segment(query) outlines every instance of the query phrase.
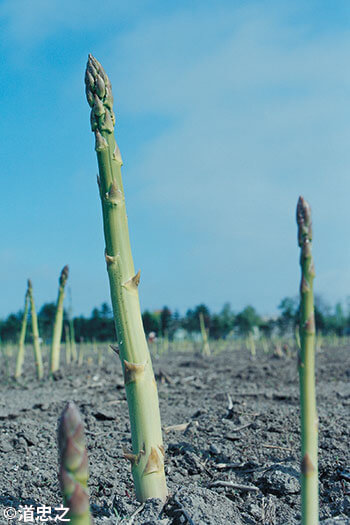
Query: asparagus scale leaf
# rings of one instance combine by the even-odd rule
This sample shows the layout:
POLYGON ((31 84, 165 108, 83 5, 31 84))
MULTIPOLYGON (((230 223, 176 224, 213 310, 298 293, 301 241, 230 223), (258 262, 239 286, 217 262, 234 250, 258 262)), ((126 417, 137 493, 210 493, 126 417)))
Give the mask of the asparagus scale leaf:
POLYGON ((297 206, 298 243, 301 250, 300 260, 301 270, 300 299, 300 322, 299 326, 300 336, 300 344, 298 366, 299 370, 300 388, 301 434, 301 485, 302 507, 302 525, 318 525, 318 517, 318 420, 316 406, 315 381, 315 323, 313 289, 313 282, 315 275, 312 253, 312 232, 311 209, 308 203, 300 196, 297 206))
POLYGON ((137 499, 142 502, 151 497, 166 499, 167 491, 164 470, 164 454, 157 388, 152 367, 151 359, 143 327, 138 294, 140 272, 135 272, 130 244, 123 186, 121 174, 122 159, 114 134, 115 119, 111 83, 102 66, 93 56, 89 55, 85 76, 86 94, 91 110, 91 127, 95 137, 95 148, 97 155, 99 170, 98 182, 102 206, 104 232, 106 248, 105 253, 120 358, 123 370, 129 411, 132 439, 132 450, 124 455, 130 460, 137 499))
POLYGON ((88 525, 92 524, 89 502, 89 494, 87 485, 88 479, 88 463, 83 424, 80 414, 75 404, 70 401, 65 408, 59 421, 58 430, 59 466, 59 480, 65 507, 70 508, 67 517, 72 525, 88 525))

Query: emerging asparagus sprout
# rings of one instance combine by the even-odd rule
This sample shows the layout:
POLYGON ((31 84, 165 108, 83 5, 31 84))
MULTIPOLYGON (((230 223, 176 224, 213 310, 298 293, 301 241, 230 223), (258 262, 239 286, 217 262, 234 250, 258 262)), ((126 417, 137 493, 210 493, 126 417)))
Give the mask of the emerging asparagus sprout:
POLYGON ((25 304, 20 333, 18 353, 17 355, 16 364, 15 378, 17 379, 21 376, 23 367, 25 348, 25 340, 27 324, 29 304, 29 290, 27 289, 25 296, 25 304))
POLYGON ((313 291, 313 281, 315 274, 312 253, 312 233, 311 210, 309 204, 300 196, 297 206, 298 242, 301 252, 300 260, 301 270, 300 301, 300 346, 298 363, 300 384, 301 422, 301 484, 302 506, 302 525, 318 525, 318 420, 316 406, 315 383, 315 325, 313 291))
POLYGON ((28 279, 28 290, 27 292, 29 297, 31 318, 32 326, 33 342, 34 350, 35 363, 37 374, 38 379, 42 379, 43 375, 43 366, 39 335, 38 322, 34 301, 32 285, 31 280, 28 279))
POLYGON ((207 356, 211 356, 211 352, 209 344, 207 331, 205 327, 203 312, 200 312, 199 315, 200 326, 202 341, 202 351, 203 355, 207 356))
POLYGON ((126 452, 125 457, 130 460, 137 499, 142 502, 151 497, 166 500, 167 492, 164 470, 164 455, 157 389, 142 321, 138 293, 138 288, 141 272, 135 273, 130 244, 123 186, 121 174, 122 158, 114 136, 115 117, 113 110, 113 99, 110 81, 101 65, 93 56, 89 55, 85 76, 86 94, 91 110, 91 126, 95 136, 95 148, 97 155, 99 170, 98 182, 102 207, 105 241, 106 245, 105 256, 110 284, 110 289, 120 358, 123 370, 130 418, 132 439, 132 451, 126 452))
POLYGON ((69 270, 68 266, 65 266, 62 270, 60 275, 59 282, 59 289, 56 310, 53 331, 51 350, 50 369, 52 373, 59 369, 60 361, 60 346, 62 334, 63 322, 63 313, 64 291, 66 283, 68 278, 69 270))
POLYGON ((67 517, 72 525, 88 525, 92 524, 89 502, 89 494, 87 485, 88 479, 88 460, 82 419, 75 404, 70 401, 65 408, 59 421, 58 430, 59 466, 59 480, 65 507, 70 508, 67 517))

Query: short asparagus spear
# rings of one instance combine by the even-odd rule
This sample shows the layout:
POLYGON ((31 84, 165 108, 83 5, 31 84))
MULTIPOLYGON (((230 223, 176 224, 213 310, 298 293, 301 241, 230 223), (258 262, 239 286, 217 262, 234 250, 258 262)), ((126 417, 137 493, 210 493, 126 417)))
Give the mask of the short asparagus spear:
POLYGON ((300 263, 301 268, 300 303, 300 340, 299 363, 301 416, 301 484, 302 506, 302 525, 318 525, 318 421, 316 407, 315 382, 315 325, 313 291, 313 281, 315 274, 312 253, 312 233, 311 210, 309 204, 300 196, 297 206, 298 242, 301 249, 300 263))
POLYGON ((29 301, 29 293, 27 288, 25 299, 25 303, 23 316, 19 341, 19 347, 17 356, 16 365, 15 377, 16 379, 20 377, 22 373, 23 364, 24 360, 25 346, 25 340, 27 324, 28 315, 29 301))
POLYGON ((89 54, 85 78, 87 100, 91 108, 91 125, 96 139, 95 148, 97 154, 99 169, 99 176, 98 180, 101 198, 106 249, 105 254, 120 357, 123 369, 130 418, 132 439, 132 452, 124 454, 131 462, 137 500, 142 502, 151 496, 165 500, 167 493, 164 470, 164 455, 157 389, 146 339, 143 328, 138 293, 138 287, 141 272, 135 273, 129 238, 124 192, 121 175, 122 158, 114 136, 115 117, 112 106, 113 100, 110 81, 100 63, 89 54))
POLYGON ((64 291, 68 276, 69 269, 66 265, 62 270, 60 275, 59 282, 59 289, 56 310, 53 331, 51 349, 50 364, 50 368, 51 374, 59 369, 60 361, 60 346, 62 334, 63 320, 63 313, 64 291))
POLYGON ((43 367, 41 350, 38 325, 38 321, 34 301, 32 285, 31 280, 28 279, 28 293, 30 305, 31 320, 32 326, 33 341, 35 361, 38 379, 42 379, 43 375, 43 367))
POLYGON ((66 517, 70 520, 70 525, 90 525, 92 522, 90 513, 89 498, 89 494, 87 485, 88 479, 88 460, 82 419, 75 404, 70 401, 65 408, 59 421, 58 432, 59 464, 59 480, 65 507, 70 508, 66 517))

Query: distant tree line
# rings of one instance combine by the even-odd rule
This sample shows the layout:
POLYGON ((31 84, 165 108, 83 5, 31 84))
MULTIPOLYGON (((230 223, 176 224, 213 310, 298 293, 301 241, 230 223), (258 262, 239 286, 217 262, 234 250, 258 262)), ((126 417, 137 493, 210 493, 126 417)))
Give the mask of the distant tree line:
MULTIPOLYGON (((209 332, 209 336, 213 339, 225 338, 233 334, 245 336, 251 332, 259 332, 268 337, 274 334, 283 335, 293 335, 299 316, 299 298, 285 297, 279 305, 279 315, 269 318, 261 317, 253 306, 248 306, 238 313, 233 312, 229 303, 225 304, 219 313, 212 313, 206 305, 202 304, 188 310, 183 317, 176 311, 172 312, 166 305, 161 310, 153 311, 145 310, 142 316, 144 327, 146 333, 155 332, 156 336, 168 337, 171 341, 180 332, 192 335, 200 331, 199 316, 202 311, 205 325, 209 332)), ((94 308, 90 317, 80 316, 74 317, 73 322, 76 341, 108 341, 115 340, 115 331, 112 311, 108 303, 103 303, 100 308, 94 308)), ((317 330, 324 335, 329 334, 343 335, 350 333, 350 301, 346 309, 339 302, 332 308, 324 302, 320 296, 315 296, 315 313, 317 330)), ((2 342, 17 342, 23 315, 23 311, 11 314, 5 319, 0 321, 0 336, 2 342)), ((56 303, 45 303, 38 313, 40 335, 44 341, 50 341, 52 334, 56 303)), ((27 339, 31 340, 31 324, 28 322, 27 339)), ((64 316, 64 321, 68 323, 69 317, 66 310, 64 316)))

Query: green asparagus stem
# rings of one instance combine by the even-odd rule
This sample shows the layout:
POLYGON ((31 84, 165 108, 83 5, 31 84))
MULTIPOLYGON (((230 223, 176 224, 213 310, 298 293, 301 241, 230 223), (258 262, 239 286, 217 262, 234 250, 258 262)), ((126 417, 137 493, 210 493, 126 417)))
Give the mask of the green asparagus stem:
POLYGON ((60 275, 59 282, 59 289, 56 310, 53 332, 51 349, 50 366, 51 374, 59 369, 60 361, 60 346, 62 334, 63 320, 63 313, 64 291, 65 287, 68 277, 69 269, 66 265, 62 270, 60 275))
POLYGON ((35 362, 37 373, 38 379, 42 379, 43 375, 43 366, 39 335, 38 323, 33 294, 33 292, 31 280, 28 279, 28 293, 29 297, 31 318, 32 326, 33 342, 34 350, 35 362))
POLYGON ((138 287, 141 272, 135 273, 130 244, 121 172, 122 160, 114 135, 115 118, 112 107, 113 101, 110 81, 100 63, 89 54, 85 78, 87 99, 91 109, 91 126, 95 135, 99 172, 98 181, 102 206, 106 250, 105 254, 120 357, 123 370, 130 417, 132 440, 132 451, 124 454, 131 462, 137 500, 142 502, 151 497, 166 499, 167 491, 164 470, 164 455, 157 389, 146 339, 143 328, 138 295, 138 287))
POLYGON ((19 341, 19 347, 17 356, 16 365, 15 378, 17 379, 21 376, 23 367, 25 348, 25 340, 27 324, 28 315, 29 301, 29 292, 27 288, 25 297, 25 301, 24 312, 23 316, 19 341))
POLYGON ((66 517, 70 520, 70 525, 88 525, 92 524, 89 502, 89 494, 87 485, 88 479, 88 460, 82 419, 75 404, 71 402, 67 404, 59 420, 58 433, 59 463, 59 480, 65 507, 70 509, 66 517))
POLYGON ((253 360, 256 356, 256 347, 254 337, 252 332, 250 331, 248 336, 249 340, 249 345, 252 359, 253 357, 253 360))
POLYGON ((210 345, 209 347, 208 337, 204 322, 204 317, 202 312, 200 312, 199 315, 200 327, 202 339, 202 351, 203 355, 207 356, 211 356, 210 345))
POLYGON ((300 196, 297 206, 298 242, 301 249, 300 263, 301 267, 300 304, 300 338, 299 365, 301 415, 301 484, 302 506, 302 525, 318 525, 318 420, 316 406, 315 383, 315 325, 313 291, 313 281, 315 274, 312 253, 312 233, 311 210, 309 204, 300 196))

